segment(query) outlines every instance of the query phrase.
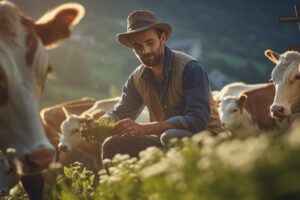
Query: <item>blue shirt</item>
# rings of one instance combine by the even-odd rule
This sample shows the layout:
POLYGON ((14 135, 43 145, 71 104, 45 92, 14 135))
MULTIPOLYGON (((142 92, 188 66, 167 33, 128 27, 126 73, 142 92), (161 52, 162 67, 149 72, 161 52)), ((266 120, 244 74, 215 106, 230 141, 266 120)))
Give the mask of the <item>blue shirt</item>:
MULTIPOLYGON (((171 116, 166 121, 174 125, 179 129, 184 129, 195 133, 206 129, 208 125, 210 117, 210 93, 209 82, 205 71, 198 61, 192 60, 186 64, 185 68, 184 68, 182 80, 185 97, 185 104, 178 109, 182 110, 182 115, 171 116)), ((145 105, 142 98, 137 92, 134 85, 132 75, 132 73, 123 87, 121 98, 112 111, 107 114, 116 120, 116 121, 127 118, 136 119, 143 109, 145 105)), ((157 90, 161 97, 162 97, 167 86, 168 77, 172 64, 173 57, 172 52, 169 48, 165 47, 165 56, 163 74, 163 80, 158 84, 154 81, 154 77, 150 68, 146 68, 142 75, 148 77, 149 84, 153 84, 153 88, 157 90)))

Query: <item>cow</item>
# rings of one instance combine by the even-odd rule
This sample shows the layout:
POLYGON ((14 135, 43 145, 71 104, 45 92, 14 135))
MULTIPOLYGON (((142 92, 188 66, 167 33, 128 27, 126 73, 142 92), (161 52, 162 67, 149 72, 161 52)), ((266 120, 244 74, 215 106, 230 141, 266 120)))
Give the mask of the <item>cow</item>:
POLYGON ((96 101, 94 98, 81 98, 83 99, 74 100, 65 102, 52 106, 44 108, 40 111, 40 114, 44 128, 45 128, 46 134, 52 145, 58 149, 58 145, 60 141, 61 132, 60 129, 61 124, 66 118, 65 111, 64 113, 63 108, 67 109, 70 113, 77 115, 79 115, 93 107, 96 101))
MULTIPOLYGON (((59 161, 64 165, 70 162, 70 157, 68 154, 73 151, 77 152, 77 155, 74 161, 82 157, 86 157, 88 160, 92 161, 92 164, 95 168, 87 166, 90 170, 99 170, 102 166, 100 158, 101 150, 101 145, 93 143, 87 143, 80 135, 80 127, 81 123, 88 119, 97 119, 102 116, 107 112, 113 109, 113 106, 120 100, 119 96, 114 98, 104 99, 96 101, 94 99, 86 98, 69 102, 64 103, 43 109, 41 112, 42 119, 47 131, 52 135, 54 135, 55 140, 53 140, 57 145, 56 138, 60 139, 60 143, 58 145, 60 152, 61 150, 59 161)), ((141 113, 136 120, 138 122, 149 122, 149 115, 147 109, 143 109, 141 113)), ((85 162, 84 164, 89 164, 85 162)))
POLYGON ((278 122, 269 115, 269 108, 272 103, 275 93, 275 89, 274 84, 270 83, 265 86, 253 89, 242 93, 237 97, 228 97, 223 100, 220 105, 219 109, 220 119, 222 124, 224 128, 231 131, 233 135, 239 135, 243 134, 245 135, 254 134, 258 132, 265 131, 272 131, 278 129, 282 125, 278 122))
POLYGON ((213 91, 213 99, 219 103, 224 99, 227 97, 231 96, 236 97, 242 92, 263 86, 267 85, 265 84, 267 83, 251 84, 247 84, 243 82, 234 82, 224 86, 220 91, 213 91))
MULTIPOLYGON (((93 119, 97 119, 103 115, 107 112, 113 109, 113 106, 119 101, 119 97, 116 98, 100 100, 96 102, 95 102, 94 106, 89 109, 81 114, 82 115, 78 115, 70 113, 67 109, 63 107, 64 112, 67 119, 62 122, 60 127, 62 135, 59 145, 60 150, 65 151, 71 150, 84 141, 82 137, 80 135, 80 129, 81 123, 87 121, 85 120, 93 119)), ((145 123, 150 121, 149 118, 149 114, 147 109, 145 108, 137 118, 136 121, 140 123, 145 123)))
POLYGON ((276 65, 271 74, 274 85, 276 90, 274 100, 270 108, 271 116, 275 118, 284 118, 294 113, 299 113, 300 109, 300 92, 299 94, 300 88, 300 53, 295 51, 288 51, 282 54, 281 55, 271 50, 266 50, 265 54, 270 60, 276 64, 276 65))
POLYGON ((40 175, 41 170, 48 167, 55 157, 55 152, 54 148, 47 139, 41 120, 39 113, 39 106, 46 77, 50 69, 48 62, 48 55, 46 51, 46 47, 52 47, 70 35, 70 28, 79 22, 84 14, 84 8, 78 4, 65 4, 47 13, 36 21, 22 14, 16 5, 8 1, 1 1, 0 4, 0 102, 0 150, 4 152, 9 148, 15 149, 16 153, 18 173, 22 175, 21 180, 25 189, 28 193, 31 199, 42 199, 42 179, 40 175), (40 182, 32 182, 33 179, 40 182))
POLYGON ((97 119, 112 109, 114 105, 118 102, 119 98, 111 98, 113 99, 108 99, 96 101, 92 107, 79 115, 71 113, 64 107, 62 107, 64 113, 66 118, 65 120, 61 122, 60 129, 62 134, 60 140, 60 142, 58 146, 60 150, 64 152, 69 151, 75 149, 78 151, 82 152, 94 162, 96 166, 100 166, 100 151, 101 153, 100 146, 102 145, 96 144, 90 144, 85 141, 80 135, 80 128, 81 124, 87 120, 92 119, 97 119))

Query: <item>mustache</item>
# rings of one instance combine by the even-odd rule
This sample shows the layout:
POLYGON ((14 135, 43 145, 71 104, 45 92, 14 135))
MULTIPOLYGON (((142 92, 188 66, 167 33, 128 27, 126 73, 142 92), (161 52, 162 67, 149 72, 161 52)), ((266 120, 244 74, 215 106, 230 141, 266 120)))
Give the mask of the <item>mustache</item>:
POLYGON ((155 56, 155 54, 154 53, 150 53, 142 56, 144 58, 149 58, 153 56, 155 56))

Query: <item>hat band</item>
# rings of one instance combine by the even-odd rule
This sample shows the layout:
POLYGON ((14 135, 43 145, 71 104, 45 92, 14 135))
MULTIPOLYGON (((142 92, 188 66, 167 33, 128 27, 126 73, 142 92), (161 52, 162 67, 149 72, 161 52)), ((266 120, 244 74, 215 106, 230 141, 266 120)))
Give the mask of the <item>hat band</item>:
POLYGON ((147 26, 154 24, 153 22, 145 21, 141 21, 138 23, 134 23, 130 25, 127 29, 128 31, 132 31, 139 28, 147 26))

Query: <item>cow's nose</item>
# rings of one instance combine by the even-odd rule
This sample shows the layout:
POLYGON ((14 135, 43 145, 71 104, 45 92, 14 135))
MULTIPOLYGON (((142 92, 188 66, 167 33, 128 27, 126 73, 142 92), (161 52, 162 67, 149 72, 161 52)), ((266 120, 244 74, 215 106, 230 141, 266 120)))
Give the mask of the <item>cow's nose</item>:
POLYGON ((271 111, 275 117, 283 117, 284 113, 284 107, 282 106, 276 105, 272 105, 270 111, 271 109, 271 111))
POLYGON ((67 145, 64 145, 60 144, 59 147, 60 151, 64 152, 68 151, 68 149, 67 145))
POLYGON ((22 169, 23 174, 30 174, 35 173, 41 170, 48 168, 48 167, 52 161, 53 162, 55 158, 55 153, 54 149, 50 148, 46 148, 40 147, 39 149, 29 154, 25 154, 25 155, 21 157, 22 169))

